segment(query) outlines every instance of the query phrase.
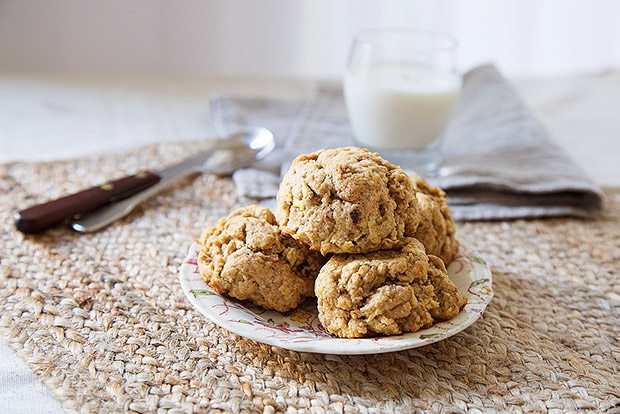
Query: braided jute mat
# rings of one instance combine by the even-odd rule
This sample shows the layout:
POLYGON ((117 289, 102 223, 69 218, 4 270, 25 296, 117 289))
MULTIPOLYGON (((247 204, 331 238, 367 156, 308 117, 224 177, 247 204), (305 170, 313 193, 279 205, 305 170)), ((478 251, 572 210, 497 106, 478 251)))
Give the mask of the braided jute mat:
POLYGON ((483 317, 465 331, 438 343, 406 351, 364 356, 341 356, 299 353, 257 343, 220 329, 192 308, 182 293, 176 274, 190 244, 205 228, 234 208, 253 202, 237 198, 231 179, 205 175, 188 179, 138 208, 132 215, 95 234, 78 234, 62 227, 37 236, 23 236, 14 230, 13 213, 18 209, 144 168, 157 168, 182 159, 194 150, 190 144, 160 144, 122 155, 49 163, 14 163, 0 166, 0 333, 69 411, 103 413, 130 412, 184 413, 189 412, 334 412, 338 413, 437 412, 620 412, 620 189, 607 190, 608 201, 602 219, 558 219, 458 223, 458 236, 475 246, 493 268, 495 296, 483 317))

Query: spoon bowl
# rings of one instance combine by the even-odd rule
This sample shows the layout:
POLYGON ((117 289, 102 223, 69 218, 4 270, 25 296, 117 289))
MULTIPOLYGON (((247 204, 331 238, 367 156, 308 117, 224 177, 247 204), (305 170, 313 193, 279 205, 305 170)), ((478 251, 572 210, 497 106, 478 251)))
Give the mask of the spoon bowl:
POLYGON ((219 175, 227 175, 233 172, 267 156, 275 148, 275 140, 272 132, 267 129, 260 127, 252 127, 245 130, 237 132, 224 139, 219 141, 216 146, 216 153, 209 157, 200 168, 207 172, 213 172, 219 175))

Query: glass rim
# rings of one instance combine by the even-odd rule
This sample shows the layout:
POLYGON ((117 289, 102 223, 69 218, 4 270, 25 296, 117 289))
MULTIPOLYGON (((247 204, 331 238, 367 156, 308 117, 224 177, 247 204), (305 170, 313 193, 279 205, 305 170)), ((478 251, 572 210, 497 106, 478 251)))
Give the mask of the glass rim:
POLYGON ((375 47, 383 49, 403 49, 401 47, 382 44, 376 41, 382 36, 388 36, 393 35, 406 37, 406 36, 439 40, 441 44, 423 47, 408 47, 408 50, 419 53, 430 53, 455 51, 458 46, 458 42, 456 38, 451 35, 444 32, 424 29, 403 27, 378 27, 374 28, 368 28, 355 32, 353 38, 354 43, 366 44, 375 47))

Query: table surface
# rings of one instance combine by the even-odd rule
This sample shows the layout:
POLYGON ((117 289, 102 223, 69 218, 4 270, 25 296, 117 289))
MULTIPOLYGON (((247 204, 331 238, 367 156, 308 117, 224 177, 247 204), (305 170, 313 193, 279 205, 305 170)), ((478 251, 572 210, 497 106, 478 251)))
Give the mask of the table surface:
MULTIPOLYGON (((211 92, 266 95, 287 98, 309 96, 316 82, 308 80, 208 78, 192 79, 49 75, 0 74, 0 162, 65 159, 121 151, 160 141, 193 140, 214 135, 208 112, 208 97, 211 92)), ((620 117, 616 116, 620 103, 620 70, 594 74, 584 74, 547 79, 522 79, 511 81, 527 104, 549 130, 552 137, 572 155, 598 183, 604 186, 620 186, 620 163, 616 162, 620 149, 620 117)), ((62 407, 4 341, 0 341, 0 398, 0 412, 63 413, 62 407)))

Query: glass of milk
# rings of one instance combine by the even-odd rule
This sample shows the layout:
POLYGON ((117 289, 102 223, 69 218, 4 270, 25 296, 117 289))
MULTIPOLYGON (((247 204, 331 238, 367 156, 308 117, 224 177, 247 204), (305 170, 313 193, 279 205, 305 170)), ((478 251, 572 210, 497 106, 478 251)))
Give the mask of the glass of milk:
POLYGON ((436 175, 441 159, 441 135, 460 92, 461 81, 456 62, 456 41, 448 35, 424 30, 394 28, 390 29, 369 29, 356 34, 351 49, 344 78, 344 93, 347 109, 357 145, 379 152, 382 156, 409 172, 426 176, 436 175))

